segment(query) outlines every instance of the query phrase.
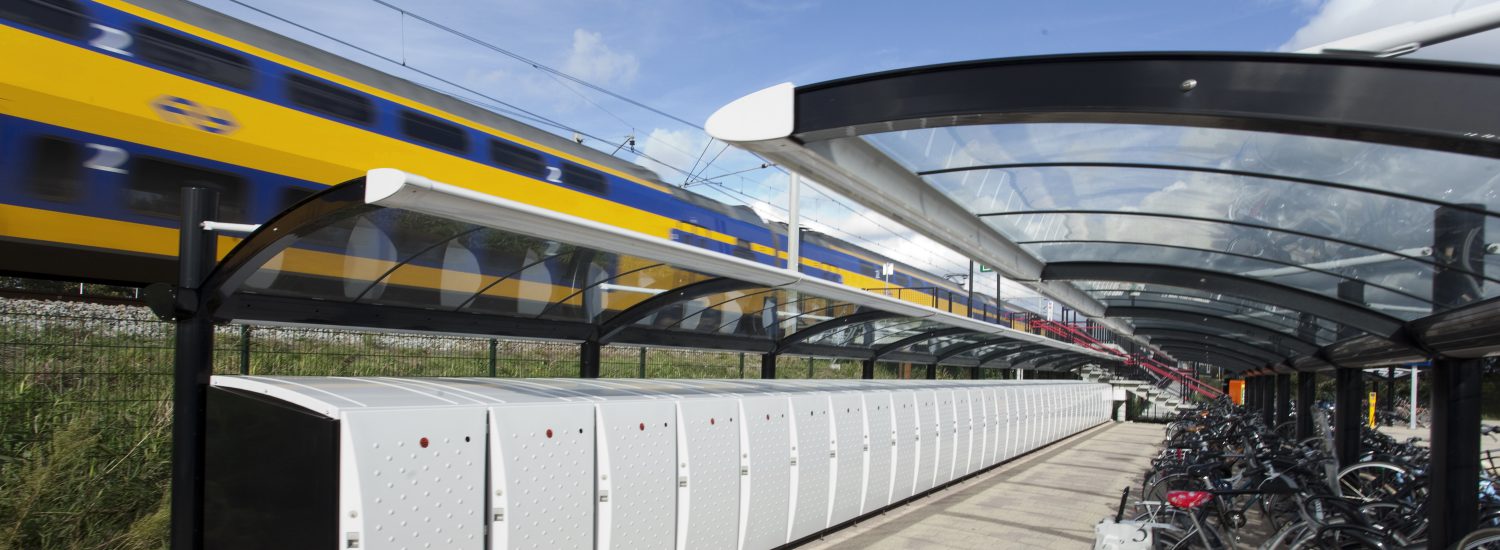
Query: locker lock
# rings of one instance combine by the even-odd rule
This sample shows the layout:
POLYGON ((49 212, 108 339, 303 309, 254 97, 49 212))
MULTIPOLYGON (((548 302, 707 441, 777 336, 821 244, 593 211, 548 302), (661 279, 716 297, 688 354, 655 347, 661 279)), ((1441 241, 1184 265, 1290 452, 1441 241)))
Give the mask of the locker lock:
POLYGON ((359 532, 346 532, 346 548, 353 549, 360 548, 360 536, 359 532))

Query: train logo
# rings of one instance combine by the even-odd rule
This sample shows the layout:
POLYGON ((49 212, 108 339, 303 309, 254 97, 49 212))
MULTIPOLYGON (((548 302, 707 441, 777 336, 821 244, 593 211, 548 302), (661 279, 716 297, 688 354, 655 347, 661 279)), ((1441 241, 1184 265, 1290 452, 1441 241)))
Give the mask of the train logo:
POLYGON ((192 127, 215 134, 228 134, 237 129, 238 125, 232 114, 225 110, 201 104, 185 98, 170 96, 164 96, 154 101, 153 106, 160 117, 168 122, 192 127))

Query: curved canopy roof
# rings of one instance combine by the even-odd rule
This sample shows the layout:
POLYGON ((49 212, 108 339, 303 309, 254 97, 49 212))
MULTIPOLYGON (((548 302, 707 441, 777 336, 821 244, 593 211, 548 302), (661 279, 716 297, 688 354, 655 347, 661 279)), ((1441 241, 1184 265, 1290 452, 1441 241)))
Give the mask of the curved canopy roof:
POLYGON ((230 252, 210 276, 202 291, 215 318, 573 340, 598 344, 622 343, 952 364, 1010 366, 996 349, 1026 345, 1048 354, 1098 362, 1120 357, 997 324, 977 308, 970 318, 901 299, 841 285, 787 270, 548 211, 390 169, 379 169, 362 178, 331 188, 309 198, 259 228, 230 252))
POLYGON ((1500 289, 1499 246, 1483 240, 1500 228, 1500 112, 1492 104, 1500 89, 1500 67, 1357 57, 1284 54, 1146 53, 1075 55, 989 60, 891 71, 800 87, 774 86, 725 106, 708 121, 711 134, 768 157, 1054 297, 1087 315, 1128 320, 1139 336, 1182 358, 1248 371, 1284 362, 1322 368, 1330 352, 1349 349, 1352 340, 1367 339, 1359 349, 1386 348, 1382 361, 1407 360, 1431 351, 1482 354, 1499 342, 1466 340, 1466 352, 1430 347, 1438 315, 1457 307, 1489 308, 1500 289))

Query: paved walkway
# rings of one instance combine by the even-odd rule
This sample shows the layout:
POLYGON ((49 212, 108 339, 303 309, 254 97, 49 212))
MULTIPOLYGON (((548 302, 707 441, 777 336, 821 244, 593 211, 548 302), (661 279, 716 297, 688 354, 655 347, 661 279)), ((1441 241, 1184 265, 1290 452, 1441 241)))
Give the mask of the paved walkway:
POLYGON ((1093 545, 1093 527, 1101 518, 1113 515, 1122 489, 1130 485, 1138 493, 1141 477, 1163 438, 1163 425, 1118 423, 1100 426, 1039 450, 944 491, 836 533, 802 548, 849 550, 927 548, 990 549, 1008 548, 1085 549, 1093 545))

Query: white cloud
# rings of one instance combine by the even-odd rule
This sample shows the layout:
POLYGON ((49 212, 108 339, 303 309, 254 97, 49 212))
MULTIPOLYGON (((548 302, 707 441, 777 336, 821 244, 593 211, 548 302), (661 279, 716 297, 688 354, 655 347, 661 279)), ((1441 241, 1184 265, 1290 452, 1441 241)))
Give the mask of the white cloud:
MULTIPOLYGON (((681 129, 675 130, 656 128, 645 136, 637 138, 637 146, 641 154, 635 159, 635 163, 655 172, 665 181, 681 185, 686 177, 680 170, 691 170, 697 160, 697 171, 702 172, 702 165, 707 159, 698 160, 710 138, 702 132, 695 129, 681 129)), ((712 155, 712 151, 703 155, 712 155)))
POLYGON ((581 29, 575 29, 573 36, 573 44, 562 71, 586 81, 603 86, 628 86, 634 81, 639 70, 639 61, 635 55, 616 51, 604 42, 602 34, 581 29))
MULTIPOLYGON (((1497 0, 1433 0, 1411 1, 1349 0, 1327 0, 1322 2, 1317 11, 1280 49, 1284 51, 1294 51, 1402 23, 1426 20, 1492 2, 1497 0)), ((1488 32, 1425 48, 1414 56, 1419 57, 1486 63, 1500 63, 1500 33, 1488 32)))

